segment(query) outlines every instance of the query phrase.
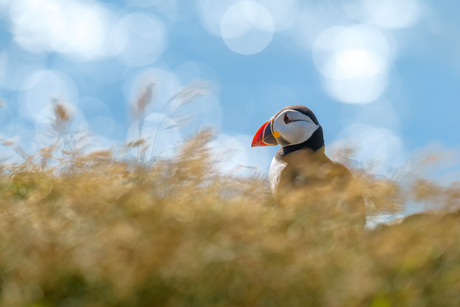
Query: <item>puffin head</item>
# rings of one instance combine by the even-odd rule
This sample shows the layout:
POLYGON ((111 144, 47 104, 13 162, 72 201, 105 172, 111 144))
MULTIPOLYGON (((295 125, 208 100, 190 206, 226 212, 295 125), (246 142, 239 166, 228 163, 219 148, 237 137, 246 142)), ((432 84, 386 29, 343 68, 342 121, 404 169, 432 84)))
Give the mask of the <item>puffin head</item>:
POLYGON ((271 146, 280 145, 286 148, 290 146, 299 147, 309 147, 316 150, 325 145, 324 144, 322 129, 314 113, 307 107, 300 105, 293 105, 282 109, 278 112, 268 121, 259 128, 252 141, 252 147, 263 146, 271 146))

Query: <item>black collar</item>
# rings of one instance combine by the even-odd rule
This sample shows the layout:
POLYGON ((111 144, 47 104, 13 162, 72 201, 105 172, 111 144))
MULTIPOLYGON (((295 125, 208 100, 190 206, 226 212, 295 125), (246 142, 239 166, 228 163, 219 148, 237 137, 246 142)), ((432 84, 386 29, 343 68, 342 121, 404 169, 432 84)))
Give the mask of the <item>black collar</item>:
POLYGON ((296 145, 287 146, 283 147, 282 148, 283 155, 286 155, 292 152, 302 149, 309 148, 316 152, 318 150, 324 146, 324 140, 322 127, 320 126, 307 141, 304 142, 296 145))

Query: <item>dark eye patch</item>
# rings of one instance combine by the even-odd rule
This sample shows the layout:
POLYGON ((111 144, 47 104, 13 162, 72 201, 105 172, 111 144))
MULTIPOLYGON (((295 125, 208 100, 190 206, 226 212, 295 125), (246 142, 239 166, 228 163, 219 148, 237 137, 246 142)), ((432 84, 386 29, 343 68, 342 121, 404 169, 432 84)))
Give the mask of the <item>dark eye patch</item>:
POLYGON ((288 113, 285 113, 284 117, 284 121, 286 125, 287 124, 291 122, 292 122, 292 121, 287 114, 288 113))

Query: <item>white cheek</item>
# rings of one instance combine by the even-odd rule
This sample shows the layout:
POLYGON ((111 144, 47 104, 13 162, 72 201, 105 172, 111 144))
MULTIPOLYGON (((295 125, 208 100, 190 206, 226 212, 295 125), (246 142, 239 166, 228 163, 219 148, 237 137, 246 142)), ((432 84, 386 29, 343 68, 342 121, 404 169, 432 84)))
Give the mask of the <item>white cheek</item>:
POLYGON ((313 133, 320 127, 313 122, 309 121, 298 121, 283 125, 276 125, 279 130, 277 130, 285 140, 289 142, 292 145, 299 144, 304 142, 310 138, 313 134, 313 133))

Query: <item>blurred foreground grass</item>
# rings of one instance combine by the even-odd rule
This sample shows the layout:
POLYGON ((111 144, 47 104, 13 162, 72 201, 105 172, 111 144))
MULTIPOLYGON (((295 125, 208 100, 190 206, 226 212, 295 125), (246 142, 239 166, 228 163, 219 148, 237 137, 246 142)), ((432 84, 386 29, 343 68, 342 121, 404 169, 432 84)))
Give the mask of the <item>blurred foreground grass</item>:
MULTIPOLYGON (((159 161, 151 165, 131 163, 114 157, 112 151, 100 151, 87 154, 67 149, 59 159, 53 156, 53 148, 44 149, 21 164, 3 164, 0 179, 0 306, 336 306, 460 306, 460 215, 456 213, 442 216, 428 215, 413 216, 401 224, 365 232, 357 240, 343 237, 343 227, 337 219, 329 219, 326 211, 328 199, 315 197, 314 193, 283 206, 276 206, 270 196, 266 180, 259 178, 240 178, 221 174, 216 170, 207 146, 211 134, 206 130, 184 145, 176 157, 159 161)), ((356 173, 359 185, 369 203, 368 214, 379 212, 397 212, 406 199, 433 200, 452 206, 459 203, 460 189, 454 187, 445 190, 425 181, 414 182, 408 191, 392 181, 379 179, 363 173, 356 173)))

